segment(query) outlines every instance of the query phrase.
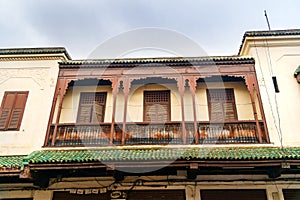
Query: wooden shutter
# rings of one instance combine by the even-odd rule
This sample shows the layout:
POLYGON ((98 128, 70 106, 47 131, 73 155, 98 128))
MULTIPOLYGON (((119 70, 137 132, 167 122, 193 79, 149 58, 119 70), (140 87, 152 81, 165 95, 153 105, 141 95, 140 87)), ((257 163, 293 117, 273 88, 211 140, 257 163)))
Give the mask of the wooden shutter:
POLYGON ((299 200, 300 198, 300 189, 283 189, 284 200, 299 200))
POLYGON ((256 189, 248 189, 250 190, 244 189, 239 189, 235 190, 200 190, 201 200, 222 200, 226 199, 235 200, 267 200, 266 191, 262 189, 254 190, 256 189))
POLYGON ((150 121, 163 122, 170 121, 170 91, 145 91, 144 94, 144 121, 150 121))
POLYGON ((104 121, 104 117, 106 100, 106 93, 104 92, 99 92, 95 93, 91 92, 83 92, 85 93, 81 93, 79 106, 79 110, 77 120, 78 123, 95 123, 102 122, 104 121))
POLYGON ((233 89, 208 89, 207 92, 207 97, 208 101, 209 111, 210 120, 213 121, 219 122, 226 121, 235 121, 237 120, 237 116, 235 102, 234 94, 233 89))
POLYGON ((0 118, 0 129, 3 130, 18 130, 20 126, 22 119, 27 99, 28 95, 28 92, 5 92, 1 107, 0 118))

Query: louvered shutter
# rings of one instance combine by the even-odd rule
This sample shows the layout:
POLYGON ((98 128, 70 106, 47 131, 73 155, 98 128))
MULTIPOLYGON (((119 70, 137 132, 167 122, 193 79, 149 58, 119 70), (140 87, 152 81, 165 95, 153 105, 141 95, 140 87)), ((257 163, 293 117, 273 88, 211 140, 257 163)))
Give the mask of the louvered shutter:
POLYGON ((79 112, 77 122, 82 123, 87 123, 91 122, 91 120, 92 106, 90 105, 80 105, 79 110, 79 112))
POLYGON ((91 92, 84 92, 86 93, 81 93, 79 108, 79 110, 77 120, 78 123, 93 123, 102 122, 104 121, 104 117, 106 100, 106 93, 102 92, 93 93, 91 92))
POLYGON ((267 200, 266 191, 262 189, 254 190, 256 189, 238 189, 236 190, 201 190, 200 193, 201 196, 201 200, 222 200, 226 199, 235 200, 267 200))
POLYGON ((234 94, 233 89, 211 89, 207 90, 207 95, 209 110, 210 120, 213 121, 219 122, 226 121, 233 121, 237 120, 237 115, 236 111, 234 94))
POLYGON ((27 93, 17 93, 15 97, 15 104, 12 110, 10 121, 8 125, 8 129, 18 129, 18 128, 20 125, 22 118, 25 107, 26 102, 27 98, 27 93))
POLYGON ((144 94, 144 120, 147 121, 162 122, 169 121, 170 119, 170 91, 145 91, 144 94))
POLYGON ((0 129, 3 130, 18 130, 20 126, 25 107, 28 94, 28 92, 5 92, 0 112, 0 129))
POLYGON ((14 101, 15 97, 15 94, 13 93, 7 93, 7 91, 4 95, 1 108, 0 125, 0 129, 5 129, 9 121, 9 117, 13 108, 14 101))
POLYGON ((96 93, 95 97, 95 101, 94 102, 93 107, 92 122, 103 122, 104 120, 105 107, 106 99, 106 93, 96 93))

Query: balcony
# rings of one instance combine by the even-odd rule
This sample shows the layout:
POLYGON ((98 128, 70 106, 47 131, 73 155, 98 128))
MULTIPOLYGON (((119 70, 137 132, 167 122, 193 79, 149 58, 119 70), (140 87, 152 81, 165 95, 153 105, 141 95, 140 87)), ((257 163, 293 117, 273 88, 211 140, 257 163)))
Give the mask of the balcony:
POLYGON ((148 60, 138 60, 127 62, 110 63, 96 62, 80 64, 71 62, 61 63, 59 75, 55 92, 45 139, 44 146, 50 147, 85 146, 138 145, 165 145, 169 144, 176 145, 197 144, 245 144, 266 143, 270 142, 260 94, 252 59, 229 58, 224 60, 214 60, 213 64, 204 60, 193 59, 189 60, 168 60, 167 64, 162 59, 148 60), (152 64, 147 69, 144 64, 152 64), (216 123, 221 121, 226 123, 216 123))
MULTIPOLYGON (((125 138, 125 145, 144 145, 191 144, 252 144, 259 143, 257 127, 255 121, 244 121, 246 122, 224 123, 225 124, 202 122, 197 124, 197 135, 195 135, 194 127, 194 123, 188 122, 185 124, 186 128, 186 133, 184 136, 183 133, 181 122, 171 122, 163 124, 135 123, 129 123, 126 127, 126 132, 123 133, 121 129, 122 124, 114 124, 113 136, 111 138, 111 124, 107 123, 95 124, 58 124, 56 135, 53 128, 55 127, 51 125, 49 138, 45 146, 64 147, 69 147, 86 146, 91 147, 115 145, 122 145, 122 140, 123 134, 125 138), (195 141, 197 137, 199 141, 195 141)), ((263 134, 262 139, 263 143, 266 143, 267 139, 265 133, 263 123, 259 122, 263 134)))

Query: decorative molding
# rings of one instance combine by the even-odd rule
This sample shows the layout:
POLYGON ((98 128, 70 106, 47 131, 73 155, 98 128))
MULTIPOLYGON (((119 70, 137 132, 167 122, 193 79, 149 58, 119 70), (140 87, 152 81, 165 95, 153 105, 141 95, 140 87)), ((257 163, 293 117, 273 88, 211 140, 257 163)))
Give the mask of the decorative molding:
POLYGON ((46 86, 47 82, 46 78, 49 73, 49 68, 17 68, 11 69, 5 68, 7 69, 1 69, 0 72, 0 84, 10 79, 11 78, 30 78, 34 80, 41 88, 44 88, 46 86))

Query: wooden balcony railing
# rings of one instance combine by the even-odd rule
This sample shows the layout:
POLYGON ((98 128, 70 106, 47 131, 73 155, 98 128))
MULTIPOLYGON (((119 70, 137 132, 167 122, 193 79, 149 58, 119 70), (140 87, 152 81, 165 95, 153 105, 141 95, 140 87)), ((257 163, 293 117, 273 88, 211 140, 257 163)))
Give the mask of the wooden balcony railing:
MULTIPOLYGON (((186 122, 186 144, 226 144, 249 143, 259 143, 256 123, 252 121, 246 121, 248 122, 220 123, 197 123, 197 131, 194 131, 194 124, 191 122, 186 122), (194 139, 198 137, 198 142, 194 139), (195 138, 195 133, 198 134, 195 138)), ((168 122, 170 123, 158 124, 160 123, 153 124, 141 123, 127 124, 124 135, 121 129, 122 125, 115 124, 112 143, 115 145, 122 145, 122 134, 125 138, 125 145, 172 144, 183 144, 183 140, 181 123, 177 122, 168 122)), ((54 126, 50 127, 49 137, 47 140, 46 146, 107 146, 111 144, 110 142, 111 124, 107 123, 101 124, 59 124, 57 128, 57 133, 54 135, 54 126), (52 137, 56 135, 54 139, 52 137)), ((260 126, 263 134, 262 139, 263 143, 266 143, 266 137, 263 124, 261 121, 260 126)))

